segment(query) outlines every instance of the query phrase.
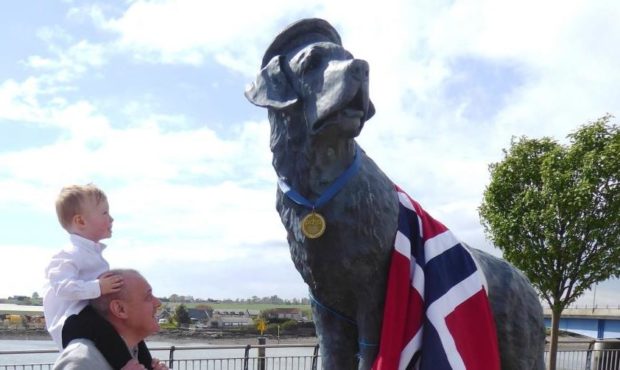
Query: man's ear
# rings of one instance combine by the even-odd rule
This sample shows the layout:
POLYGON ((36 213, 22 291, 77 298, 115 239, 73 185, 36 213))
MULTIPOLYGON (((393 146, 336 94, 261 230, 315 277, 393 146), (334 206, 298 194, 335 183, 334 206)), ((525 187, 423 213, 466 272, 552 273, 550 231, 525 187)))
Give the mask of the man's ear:
POLYGON ((258 106, 276 109, 282 109, 294 104, 298 101, 298 97, 293 87, 288 80, 286 75, 282 68, 282 64, 285 63, 284 56, 279 55, 273 57, 270 61, 260 72, 257 76, 256 81, 247 87, 245 93, 246 98, 252 103, 258 106))
POLYGON ((126 309, 125 306, 122 301, 118 300, 112 300, 109 307, 110 311, 111 314, 119 318, 123 318, 123 319, 128 317, 128 314, 126 309))

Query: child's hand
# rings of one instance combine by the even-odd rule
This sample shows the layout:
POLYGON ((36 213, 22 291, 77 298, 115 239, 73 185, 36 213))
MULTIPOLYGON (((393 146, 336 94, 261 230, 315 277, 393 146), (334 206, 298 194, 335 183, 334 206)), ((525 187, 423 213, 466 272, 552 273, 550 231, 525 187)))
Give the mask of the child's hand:
POLYGON ((152 362, 152 366, 153 370, 169 370, 169 369, 164 362, 162 362, 159 360, 155 358, 154 358, 152 362))
POLYGON ((108 272, 103 274, 99 277, 99 281, 101 293, 101 295, 117 292, 120 290, 123 284, 123 280, 122 276, 108 272))
POLYGON ((146 368, 136 360, 134 359, 132 359, 128 361, 127 364, 122 367, 121 370, 145 370, 146 368))

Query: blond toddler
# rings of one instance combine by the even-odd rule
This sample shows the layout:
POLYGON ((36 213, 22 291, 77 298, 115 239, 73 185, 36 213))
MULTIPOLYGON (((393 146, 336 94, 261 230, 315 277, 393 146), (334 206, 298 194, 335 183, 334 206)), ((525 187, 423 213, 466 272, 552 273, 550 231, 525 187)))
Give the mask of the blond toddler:
POLYGON ((84 309, 90 300, 106 294, 119 291, 123 283, 122 277, 107 273, 110 266, 101 254, 107 246, 99 241, 111 237, 113 219, 109 212, 109 205, 105 193, 93 184, 67 186, 62 189, 56 202, 56 212, 61 225, 69 234, 71 245, 53 256, 45 271, 46 283, 43 301, 46 326, 52 338, 59 348, 63 349, 63 325, 68 317, 79 313, 84 309))

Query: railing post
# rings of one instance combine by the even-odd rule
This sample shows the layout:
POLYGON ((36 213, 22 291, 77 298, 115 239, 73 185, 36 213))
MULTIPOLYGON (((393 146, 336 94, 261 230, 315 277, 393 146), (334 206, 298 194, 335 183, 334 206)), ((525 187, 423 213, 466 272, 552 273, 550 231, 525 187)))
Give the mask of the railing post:
POLYGON ((249 355, 249 351, 251 347, 252 346, 248 344, 245 348, 244 359, 244 370, 248 370, 249 355))
POLYGON ((173 344, 170 348, 169 357, 169 366, 168 364, 169 369, 173 369, 174 355, 175 347, 173 344))
POLYGON ((262 337, 258 337, 258 344, 263 346, 258 348, 258 370, 265 370, 265 349, 264 345, 266 344, 266 337, 260 336, 262 337))
POLYGON ((314 351, 312 361, 312 370, 316 370, 317 368, 317 362, 318 356, 319 344, 318 344, 314 347, 314 351))
POLYGON ((585 370, 591 370, 592 354, 592 352, 594 344, 595 341, 591 341, 589 344, 586 355, 586 363, 585 370))

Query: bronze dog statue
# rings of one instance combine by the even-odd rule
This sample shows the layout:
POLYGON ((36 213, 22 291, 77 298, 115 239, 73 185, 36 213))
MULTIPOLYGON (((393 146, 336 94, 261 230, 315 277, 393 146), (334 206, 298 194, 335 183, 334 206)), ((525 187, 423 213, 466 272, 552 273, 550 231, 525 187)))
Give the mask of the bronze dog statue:
MULTIPOLYGON (((397 225, 398 202, 393 183, 361 149, 354 139, 375 112, 369 98, 367 62, 355 58, 343 47, 337 31, 326 21, 319 19, 304 19, 289 26, 275 38, 265 53, 257 79, 246 91, 246 96, 253 104, 267 108, 271 129, 271 149, 273 153, 273 164, 281 185, 277 193, 277 208, 287 232, 293 262, 309 288, 312 299, 312 308, 321 350, 323 369, 370 369, 377 354, 377 347, 359 343, 379 343, 388 270, 397 225), (283 190, 294 189, 302 200, 298 201, 284 195, 283 190), (355 173, 342 184, 342 178, 353 165, 357 166, 355 173), (334 182, 343 187, 334 191, 334 182)), ((496 323, 502 370, 542 370, 545 333, 541 307, 536 294, 526 278, 509 264, 480 251, 469 248, 487 279, 489 298, 496 323)))

